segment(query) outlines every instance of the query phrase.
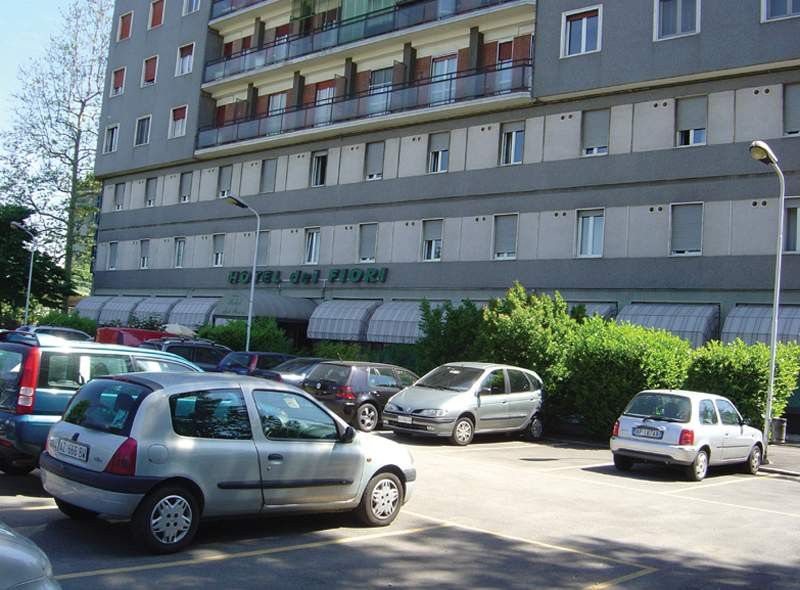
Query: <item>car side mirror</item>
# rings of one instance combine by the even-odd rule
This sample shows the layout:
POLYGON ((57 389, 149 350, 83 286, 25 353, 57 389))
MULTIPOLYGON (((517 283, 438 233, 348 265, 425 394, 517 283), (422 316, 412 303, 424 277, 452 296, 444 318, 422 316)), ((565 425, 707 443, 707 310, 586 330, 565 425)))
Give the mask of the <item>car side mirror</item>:
POLYGON ((485 395, 490 395, 492 394, 492 390, 491 386, 484 386, 484 387, 479 388, 478 395, 487 394, 485 395))
POLYGON ((751 420, 747 418, 740 418, 740 420, 739 421, 741 426, 751 426, 751 420))
POLYGON ((355 437, 356 433, 354 429, 351 426, 347 426, 344 432, 341 437, 341 442, 345 443, 349 443, 353 441, 355 437))

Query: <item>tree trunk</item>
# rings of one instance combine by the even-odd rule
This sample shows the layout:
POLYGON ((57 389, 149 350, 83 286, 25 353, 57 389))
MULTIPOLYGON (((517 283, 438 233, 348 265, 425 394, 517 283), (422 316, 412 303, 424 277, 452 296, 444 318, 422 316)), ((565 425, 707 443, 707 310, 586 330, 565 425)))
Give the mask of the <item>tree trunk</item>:
POLYGON ((79 197, 79 162, 81 142, 81 121, 84 109, 82 105, 78 118, 77 131, 73 148, 73 156, 71 164, 70 191, 65 242, 65 260, 64 264, 65 274, 64 297, 61 307, 62 313, 67 313, 69 306, 69 297, 72 291, 73 277, 72 278, 75 237, 75 220, 79 197))

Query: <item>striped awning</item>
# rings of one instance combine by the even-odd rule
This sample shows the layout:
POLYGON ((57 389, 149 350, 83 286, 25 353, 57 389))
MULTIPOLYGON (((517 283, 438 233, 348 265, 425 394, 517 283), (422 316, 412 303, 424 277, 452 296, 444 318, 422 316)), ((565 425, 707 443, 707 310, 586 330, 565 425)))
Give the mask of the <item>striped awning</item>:
MULTIPOLYGON (((423 335, 420 324, 422 318, 421 301, 396 301, 380 305, 373 313, 368 325, 367 334, 367 342, 412 344, 418 341, 423 335)), ((431 303, 432 308, 439 307, 440 303, 431 303)))
POLYGON ((79 316, 97 321, 104 305, 114 297, 110 296, 90 296, 82 299, 76 304, 75 309, 79 316))
MULTIPOLYGON (((271 317, 283 320, 308 321, 317 306, 312 300, 300 297, 291 297, 265 292, 256 292, 254 296, 253 309, 253 317, 271 317)), ((249 292, 237 292, 225 296, 217 305, 214 311, 214 318, 246 318, 248 313, 249 292)))
POLYGON ((382 302, 377 300, 329 300, 318 305, 310 317, 307 333, 308 337, 314 339, 324 339, 350 341, 365 341, 369 320, 373 312, 382 302))
POLYGON ((175 324, 195 328, 210 322, 211 314, 219 300, 218 298, 191 297, 181 300, 174 306, 169 314, 168 323, 175 324))
POLYGON ((667 330, 680 337, 690 341, 693 347, 700 347, 706 342, 716 337, 719 329, 720 317, 719 306, 711 304, 648 304, 638 303, 625 306, 619 313, 616 319, 620 322, 625 321, 642 326, 667 330))
MULTIPOLYGON (((758 342, 769 343, 770 334, 772 307, 768 305, 738 305, 728 315, 725 320, 722 332, 722 341, 729 342, 739 338, 749 345, 758 342)), ((782 342, 800 341, 800 306, 779 306, 777 339, 782 342)))
POLYGON ((178 297, 149 297, 140 302, 133 311, 132 316, 135 320, 144 321, 150 319, 154 319, 162 323, 166 323, 169 317, 169 313, 182 298, 178 297))
POLYGON ((598 315, 606 319, 611 319, 617 315, 617 304, 610 302, 568 302, 570 314, 574 308, 580 305, 585 306, 585 312, 587 317, 598 315))
POLYGON ((98 320, 98 324, 103 325, 118 324, 122 326, 128 326, 130 321, 132 312, 136 307, 144 298, 140 296, 118 296, 113 298, 105 304, 100 312, 98 320))

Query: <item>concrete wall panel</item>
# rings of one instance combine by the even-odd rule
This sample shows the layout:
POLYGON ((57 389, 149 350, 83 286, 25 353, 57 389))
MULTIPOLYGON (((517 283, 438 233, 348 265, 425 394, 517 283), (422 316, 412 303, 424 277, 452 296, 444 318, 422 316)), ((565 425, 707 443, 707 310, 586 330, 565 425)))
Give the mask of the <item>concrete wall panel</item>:
POLYGON ((660 257, 667 256, 669 245, 669 205, 664 203, 647 206, 637 206, 629 208, 628 229, 627 256, 632 258, 641 257, 660 257))
POLYGON ((262 165, 262 159, 248 161, 243 163, 242 168, 240 190, 239 194, 243 196, 258 194, 260 191, 260 181, 262 165))
POLYGON ((731 241, 730 237, 731 227, 731 201, 722 201, 705 203, 703 209, 703 225, 702 254, 706 256, 724 256, 730 254, 731 241))
POLYGON ((632 145, 633 117, 633 105, 627 104, 614 106, 610 110, 609 154, 617 154, 630 153, 632 145))
POLYGON ((467 261, 474 260, 489 260, 492 247, 491 243, 493 218, 491 214, 471 217, 464 217, 462 221, 461 244, 461 260, 467 261))
POLYGON ((675 107, 675 99, 663 99, 638 103, 634 105, 633 130, 633 151, 643 151, 665 149, 674 147, 675 107))
POLYGON ((332 264, 341 265, 351 264, 357 259, 358 243, 358 225, 348 224, 350 225, 337 225, 334 229, 332 264))
POLYGON ((301 263, 303 258, 304 240, 305 235, 303 228, 295 228, 293 229, 286 229, 280 230, 281 236, 280 256, 279 263, 280 266, 295 266, 301 263))
POLYGON ((751 141, 755 139, 768 139, 783 136, 782 87, 779 83, 751 88, 744 88, 736 91, 735 106, 736 111, 735 136, 735 142, 751 141))
POLYGON ((467 163, 467 153, 468 145, 466 129, 456 129, 451 131, 450 142, 449 165, 449 171, 455 172, 464 170, 467 163))
POLYGON ((398 174, 400 147, 401 142, 399 138, 390 138, 385 140, 384 151, 384 162, 383 179, 390 179, 397 178, 398 174))
POLYGON ((536 259, 538 255, 539 219, 539 213, 524 213, 519 215, 517 235, 517 259, 536 259))
POLYGON ((428 151, 428 136, 424 134, 402 137, 400 143, 398 174, 399 177, 404 177, 420 175, 424 174, 426 170, 428 151))
POLYGON ((580 153, 581 127, 581 111, 575 111, 548 115, 545 121, 544 161, 550 161, 577 158, 580 153))
POLYGON ((534 117, 526 120, 525 129, 525 141, 523 157, 523 163, 527 164, 541 162, 543 158, 544 140, 544 117, 534 117))
POLYGON ((276 176, 275 191, 282 191, 286 190, 288 169, 289 156, 282 156, 277 159, 276 170, 276 176))
POLYGON ((605 209, 604 214, 604 239, 603 256, 609 258, 621 258, 626 256, 626 249, 628 237, 628 207, 610 207, 605 209))
POLYGON ((456 261, 461 259, 460 256, 462 233, 462 219, 458 217, 454 218, 445 218, 443 225, 443 233, 442 256, 442 261, 456 261))
POLYGON ((708 96, 708 144, 712 144, 732 143, 734 139, 734 124, 735 112, 734 108, 735 98, 735 94, 732 90, 723 92, 711 93, 708 96))
POLYGON ((420 260, 421 256, 421 229, 422 223, 417 220, 412 221, 398 221, 394 223, 391 258, 391 262, 416 262, 420 260))
POLYGON ((498 161, 500 130, 500 124, 495 123, 469 127, 467 134, 467 143, 466 170, 490 168, 498 165, 498 161))
POLYGON ((384 263, 392 261, 392 255, 394 236, 394 222, 381 222, 378 227, 376 253, 376 263, 384 263))
POLYGON ((732 205, 731 242, 732 255, 758 255, 775 254, 775 231, 778 213, 775 199, 767 199, 755 197, 751 200, 741 201, 734 201, 732 205))
POLYGON ((572 257, 574 252, 573 246, 575 231, 575 211, 561 211, 543 211, 540 215, 538 258, 560 259, 572 257))
POLYGON ((341 150, 339 183, 344 184, 360 182, 364 180, 364 172, 366 144, 362 143, 352 145, 344 146, 341 150))
POLYGON ((202 201, 215 200, 218 196, 218 183, 219 171, 218 167, 204 168, 196 174, 200 179, 199 194, 199 200, 202 201))
POLYGON ((310 168, 311 152, 302 152, 289 156, 288 167, 286 182, 286 190, 303 189, 309 187, 310 173, 310 168))

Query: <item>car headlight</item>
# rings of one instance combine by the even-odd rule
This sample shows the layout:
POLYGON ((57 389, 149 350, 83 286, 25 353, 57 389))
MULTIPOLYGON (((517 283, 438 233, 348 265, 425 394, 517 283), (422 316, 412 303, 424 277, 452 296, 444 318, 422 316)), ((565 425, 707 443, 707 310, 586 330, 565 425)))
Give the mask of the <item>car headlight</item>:
POLYGON ((396 405, 392 403, 387 403, 385 407, 385 411, 394 412, 399 412, 400 408, 396 405))
POLYGON ((442 417, 447 415, 447 411, 443 409, 424 409, 417 412, 420 416, 434 417, 442 417))

